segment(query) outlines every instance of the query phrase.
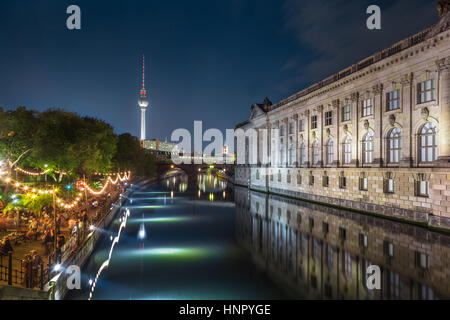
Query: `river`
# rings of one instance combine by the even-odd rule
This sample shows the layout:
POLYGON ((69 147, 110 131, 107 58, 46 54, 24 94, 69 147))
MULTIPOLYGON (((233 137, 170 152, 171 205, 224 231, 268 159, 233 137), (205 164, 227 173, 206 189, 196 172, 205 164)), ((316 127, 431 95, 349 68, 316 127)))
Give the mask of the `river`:
POLYGON ((95 290, 91 290, 90 281, 94 281, 101 265, 108 258, 113 238, 117 235, 122 215, 118 216, 108 230, 98 230, 106 234, 82 270, 82 290, 71 290, 68 299, 88 299, 91 291, 93 300, 112 299, 365 299, 445 299, 450 297, 450 237, 415 226, 282 197, 255 192, 241 187, 233 188, 216 176, 203 174, 191 181, 184 175, 170 177, 159 184, 136 188, 124 205, 131 213, 112 253, 109 266, 101 272, 95 285, 95 290), (381 289, 367 287, 367 267, 371 265, 379 265, 381 289))

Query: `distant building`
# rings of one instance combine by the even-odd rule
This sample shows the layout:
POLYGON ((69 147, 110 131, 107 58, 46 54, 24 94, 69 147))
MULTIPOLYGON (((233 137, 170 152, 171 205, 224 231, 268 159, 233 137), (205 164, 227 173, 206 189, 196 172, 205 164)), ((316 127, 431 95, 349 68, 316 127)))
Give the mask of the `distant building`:
POLYGON ((177 144, 166 141, 161 142, 157 139, 153 139, 149 140, 142 140, 141 142, 141 146, 145 149, 149 150, 156 154, 167 155, 171 155, 171 153, 176 151, 177 150, 177 144))

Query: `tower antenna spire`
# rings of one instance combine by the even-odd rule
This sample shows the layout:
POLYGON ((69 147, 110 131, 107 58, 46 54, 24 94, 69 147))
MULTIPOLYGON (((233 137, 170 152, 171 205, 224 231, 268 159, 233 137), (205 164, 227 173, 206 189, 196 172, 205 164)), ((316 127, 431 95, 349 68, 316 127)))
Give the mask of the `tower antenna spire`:
POLYGON ((142 58, 142 84, 141 95, 144 96, 146 95, 145 82, 145 56, 143 53, 142 58))

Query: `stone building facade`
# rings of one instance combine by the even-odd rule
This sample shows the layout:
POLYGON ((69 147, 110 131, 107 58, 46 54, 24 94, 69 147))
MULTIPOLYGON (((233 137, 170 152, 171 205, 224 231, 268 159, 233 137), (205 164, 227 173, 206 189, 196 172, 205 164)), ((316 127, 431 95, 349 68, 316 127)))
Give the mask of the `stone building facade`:
POLYGON ((237 187, 235 192, 236 214, 236 233, 238 241, 248 249, 254 262, 278 283, 284 284, 295 297, 311 299, 448 299, 450 295, 450 271, 447 267, 450 261, 450 236, 427 231, 418 227, 334 208, 325 208, 321 205, 253 191, 237 187), (370 264, 380 266, 381 276, 381 289, 375 290, 367 287, 367 268, 370 264))
POLYGON ((266 99, 263 104, 252 105, 250 118, 236 127, 246 132, 245 153, 245 163, 236 165, 235 183, 262 191, 276 193, 375 213, 434 226, 450 230, 450 0, 440 1, 438 8, 440 15, 438 23, 327 78, 275 104, 266 99))

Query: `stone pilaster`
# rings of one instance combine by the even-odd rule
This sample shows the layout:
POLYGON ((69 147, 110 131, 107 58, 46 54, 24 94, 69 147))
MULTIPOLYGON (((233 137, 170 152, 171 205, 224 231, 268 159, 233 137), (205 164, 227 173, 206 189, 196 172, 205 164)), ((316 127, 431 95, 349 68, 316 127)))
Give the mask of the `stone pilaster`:
POLYGON ((334 117, 332 125, 333 125, 334 144, 333 148, 334 150, 334 162, 338 167, 341 160, 340 136, 339 132, 340 114, 340 101, 337 99, 332 101, 332 107, 334 117))
POLYGON ((402 105, 403 113, 408 114, 407 123, 403 124, 402 135, 402 157, 400 161, 400 167, 411 167, 413 163, 413 150, 412 139, 413 135, 412 131, 413 119, 412 120, 413 110, 412 84, 413 74, 411 73, 405 75, 401 80, 401 97, 400 102, 402 105))
POLYGON ((383 148, 384 139, 383 134, 383 84, 378 84, 373 87, 372 93, 373 91, 373 101, 374 125, 375 134, 374 135, 374 159, 373 163, 379 165, 380 167, 384 165, 383 160, 384 159, 383 148))
POLYGON ((351 94, 351 123, 352 129, 351 127, 352 141, 352 162, 358 167, 360 162, 359 159, 359 147, 361 138, 359 135, 359 109, 360 111, 359 104, 360 104, 359 99, 359 92, 355 92, 351 94))
POLYGON ((307 152, 306 161, 306 166, 309 167, 310 167, 311 161, 311 147, 310 128, 311 128, 310 121, 311 121, 310 116, 310 112, 311 111, 307 110, 305 111, 304 111, 303 115, 305 118, 305 133, 304 137, 306 137, 306 142, 305 140, 306 148, 306 154, 307 152))
POLYGON ((293 115, 294 127, 294 135, 295 153, 295 161, 294 166, 297 167, 298 167, 299 163, 299 149, 298 145, 299 141, 298 142, 299 130, 299 126, 298 122, 299 122, 298 118, 298 114, 294 114, 296 115, 293 115))
POLYGON ((436 61, 439 73, 439 103, 441 110, 439 122, 439 156, 438 160, 439 162, 439 166, 450 167, 450 56, 436 61))

